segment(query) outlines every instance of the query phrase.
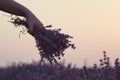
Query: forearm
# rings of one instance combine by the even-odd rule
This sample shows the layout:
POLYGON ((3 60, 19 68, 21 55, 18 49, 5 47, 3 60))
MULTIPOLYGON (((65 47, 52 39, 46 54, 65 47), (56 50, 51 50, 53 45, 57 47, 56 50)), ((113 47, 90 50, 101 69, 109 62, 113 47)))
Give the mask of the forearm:
POLYGON ((44 28, 42 22, 28 9, 22 5, 18 3, 13 0, 0 0, 0 10, 4 11, 5 12, 16 15, 25 17, 26 19, 27 24, 28 24, 30 34, 33 30, 34 28, 35 27, 39 27, 37 28, 43 29, 44 28))
POLYGON ((28 14, 32 14, 32 12, 25 7, 18 3, 13 0, 0 0, 0 10, 1 10, 8 13, 14 14, 20 16, 27 17, 28 14))

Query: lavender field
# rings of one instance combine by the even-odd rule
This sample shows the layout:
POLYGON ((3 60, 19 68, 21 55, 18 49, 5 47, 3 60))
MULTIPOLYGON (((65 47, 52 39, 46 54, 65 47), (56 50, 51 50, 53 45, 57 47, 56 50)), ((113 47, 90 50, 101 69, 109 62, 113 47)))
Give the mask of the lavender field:
POLYGON ((80 68, 72 67, 72 65, 70 64, 66 66, 63 64, 65 64, 64 62, 62 63, 57 64, 59 65, 55 64, 51 64, 43 62, 34 62, 31 64, 23 64, 23 63, 11 65, 11 66, 4 68, 1 67, 0 70, 0 80, 120 80, 120 63, 118 58, 115 60, 114 65, 115 66, 111 66, 110 62, 110 58, 106 55, 106 52, 103 52, 103 59, 100 59, 100 63, 98 64, 93 64, 93 67, 85 66, 82 67, 84 68, 80 68))

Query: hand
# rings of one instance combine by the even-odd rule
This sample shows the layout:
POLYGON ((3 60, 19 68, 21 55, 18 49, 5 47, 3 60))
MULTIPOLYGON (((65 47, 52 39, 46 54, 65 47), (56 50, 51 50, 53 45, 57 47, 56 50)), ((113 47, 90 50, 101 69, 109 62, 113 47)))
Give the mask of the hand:
POLYGON ((43 22, 40 22, 38 18, 34 15, 32 14, 28 14, 26 18, 27 23, 29 28, 28 30, 31 34, 32 33, 34 28, 36 27, 40 29, 45 29, 42 23, 43 22))

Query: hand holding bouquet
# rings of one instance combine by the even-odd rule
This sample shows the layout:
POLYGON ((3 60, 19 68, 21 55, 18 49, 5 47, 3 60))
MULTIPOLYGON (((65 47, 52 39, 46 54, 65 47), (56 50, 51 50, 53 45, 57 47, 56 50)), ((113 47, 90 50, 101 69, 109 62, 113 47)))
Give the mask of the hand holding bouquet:
MULTIPOLYGON (((73 49, 77 48, 71 43, 72 42, 68 39, 70 38, 74 38, 66 34, 60 33, 61 29, 50 29, 46 27, 52 27, 50 26, 46 26, 45 28, 41 28, 41 29, 37 27, 34 28, 32 32, 27 31, 29 32, 28 33, 34 37, 36 42, 36 45, 40 53, 41 59, 44 60, 42 59, 47 59, 48 61, 52 63, 53 62, 57 63, 57 62, 56 58, 60 59, 62 55, 63 57, 64 55, 65 48, 66 50, 69 46, 70 47, 73 49)), ((11 18, 11 19, 10 23, 11 22, 16 26, 21 26, 21 25, 26 27, 27 29, 29 28, 26 22, 27 21, 18 17, 14 17, 16 18, 11 18)))

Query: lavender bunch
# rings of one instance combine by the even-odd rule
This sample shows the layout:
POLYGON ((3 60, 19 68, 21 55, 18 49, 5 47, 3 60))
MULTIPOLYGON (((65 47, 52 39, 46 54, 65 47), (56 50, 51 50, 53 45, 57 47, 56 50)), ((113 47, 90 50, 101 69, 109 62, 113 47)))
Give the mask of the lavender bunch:
MULTIPOLYGON (((65 53, 64 54, 65 49, 68 49, 66 48, 71 47, 73 49, 77 48, 71 43, 72 42, 68 39, 72 38, 74 38, 66 34, 60 33, 61 29, 49 29, 47 28, 51 26, 47 26, 43 29, 38 29, 36 26, 34 29, 32 33, 27 32, 34 37, 36 42, 36 45, 39 51, 41 58, 41 60, 46 59, 50 62, 52 63, 53 62, 57 63, 57 58, 60 59, 62 55, 63 57, 65 53), (56 45, 51 45, 50 43, 54 43, 56 45)), ((28 30, 28 26, 25 19, 22 19, 18 17, 13 18, 13 16, 10 21, 11 22, 16 26, 22 26, 20 25, 25 26, 28 30)))

